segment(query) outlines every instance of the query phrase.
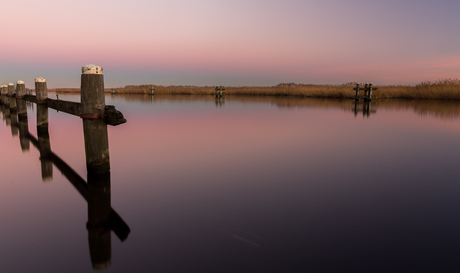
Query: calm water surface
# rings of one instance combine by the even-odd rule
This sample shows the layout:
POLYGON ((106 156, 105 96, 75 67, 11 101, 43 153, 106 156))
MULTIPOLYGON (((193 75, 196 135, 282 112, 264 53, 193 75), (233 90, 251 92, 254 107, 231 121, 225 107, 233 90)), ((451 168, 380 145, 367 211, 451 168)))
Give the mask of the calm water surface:
MULTIPOLYGON (((106 97, 106 103, 115 105, 129 122, 109 129, 111 176, 102 178, 81 194, 68 179, 69 173, 44 160, 35 146, 22 150, 18 134, 9 116, 2 114, 3 122, 0 126, 0 272, 90 272, 103 268, 107 272, 459 272, 460 249, 460 103, 399 101, 379 101, 363 114, 361 105, 355 109, 351 101, 341 101, 283 98, 228 98, 218 103, 211 97, 160 97, 114 95, 106 97), (108 211, 117 215, 110 223, 96 229, 87 224, 88 219, 108 211)), ((96 179, 87 176, 82 121, 78 118, 49 109, 49 130, 51 150, 85 181, 96 179)), ((31 134, 37 137, 35 105, 29 106, 28 127, 31 134)), ((59 95, 59 99, 79 101, 79 96, 59 95)))

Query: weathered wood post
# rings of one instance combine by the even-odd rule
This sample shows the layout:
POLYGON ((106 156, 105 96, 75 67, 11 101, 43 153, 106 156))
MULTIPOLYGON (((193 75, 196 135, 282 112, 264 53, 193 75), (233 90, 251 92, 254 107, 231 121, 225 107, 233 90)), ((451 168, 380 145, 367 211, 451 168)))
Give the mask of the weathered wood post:
POLYGON ((2 99, 2 103, 9 108, 8 90, 8 86, 7 85, 3 85, 1 91, 2 99))
POLYGON ((155 88, 151 87, 149 87, 149 95, 153 95, 152 96, 154 95, 155 88))
POLYGON ((218 92, 219 88, 220 87, 216 86, 215 91, 215 97, 218 97, 218 92))
POLYGON ((359 101, 359 94, 360 88, 360 84, 356 84, 356 87, 352 90, 356 90, 355 101, 359 101))
POLYGON ((104 82, 102 67, 94 65, 88 65, 83 67, 82 66, 81 85, 81 106, 80 111, 83 122, 84 137, 85 141, 86 163, 88 173, 102 174, 110 171, 109 149, 108 142, 107 124, 103 121, 105 110, 105 105, 104 82))
POLYGON ((14 99, 15 93, 15 88, 13 83, 9 83, 8 86, 8 99, 10 110, 13 114, 13 112, 16 113, 17 111, 17 107, 15 97, 14 99))
POLYGON ((367 86, 369 86, 368 83, 366 83, 364 89, 364 94, 363 98, 364 96, 364 101, 366 101, 368 90, 369 87, 367 86))
POLYGON ((111 94, 115 94, 116 92, 114 88, 111 89, 111 94))
POLYGON ((47 135, 48 133, 48 110, 47 101, 48 95, 47 88, 46 79, 42 78, 36 78, 35 81, 35 86, 37 102, 37 123, 38 135, 40 132, 40 130, 43 130, 47 135))
POLYGON ((110 201, 110 165, 108 139, 107 125, 104 121, 105 107, 104 80, 102 67, 94 65, 82 66, 81 85, 81 116, 83 120, 83 125, 85 144, 86 161, 88 176, 88 221, 87 226, 91 260, 94 269, 105 269, 110 266, 111 260, 111 232, 109 228, 109 218, 111 210, 110 201))
POLYGON ((19 121, 24 120, 24 119, 27 120, 27 112, 26 101, 22 99, 25 94, 26 94, 25 85, 23 81, 18 81, 16 87, 16 99, 17 109, 19 121))
MULTIPOLYGON (((2 107, 7 108, 8 101, 7 92, 7 87, 5 85, 1 85, 3 86, 0 86, 0 101, 2 105, 2 107)), ((6 109, 3 109, 4 115, 3 119, 5 120, 6 118, 6 109)))
POLYGON ((17 81, 16 88, 16 99, 18 116, 19 122, 18 121, 19 135, 21 148, 24 153, 28 152, 30 149, 30 143, 28 137, 29 133, 28 129, 27 110, 26 101, 21 98, 26 94, 25 85, 23 81, 17 81))
POLYGON ((46 79, 42 78, 35 78, 35 86, 37 102, 37 134, 38 138, 40 155, 42 176, 42 181, 51 181, 53 174, 52 161, 50 160, 51 150, 49 134, 48 127, 48 108, 47 103, 48 95, 47 88, 46 79))
POLYGON ((370 83, 369 84, 368 99, 369 102, 372 98, 372 93, 373 89, 372 86, 372 82, 370 83))
POLYGON ((87 227, 90 255, 93 268, 97 270, 102 270, 108 268, 111 263, 111 231, 109 221, 111 210, 110 172, 100 174, 96 174, 88 173, 87 180, 88 184, 87 191, 88 217, 87 227))

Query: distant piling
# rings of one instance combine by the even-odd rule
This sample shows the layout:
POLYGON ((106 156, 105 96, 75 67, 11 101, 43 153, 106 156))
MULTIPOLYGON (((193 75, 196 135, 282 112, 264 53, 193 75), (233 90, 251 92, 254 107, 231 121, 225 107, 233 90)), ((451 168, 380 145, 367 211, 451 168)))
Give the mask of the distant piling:
POLYGON ((47 134, 48 134, 48 107, 46 101, 48 99, 48 95, 46 79, 42 78, 36 78, 35 81, 35 86, 37 102, 37 125, 38 133, 39 135, 41 130, 42 131, 47 134))
POLYGON ((16 101, 14 95, 15 97, 15 88, 13 83, 9 83, 8 86, 8 98, 9 106, 11 113, 16 113, 17 111, 17 106, 16 101))
POLYGON ((35 78, 35 86, 37 102, 37 131, 39 146, 41 164, 42 178, 43 181, 52 181, 53 171, 52 161, 50 160, 51 150, 49 134, 48 127, 48 108, 47 103, 48 95, 47 84, 46 79, 42 78, 35 78))
POLYGON ((17 109, 19 121, 21 121, 25 119, 27 119, 27 112, 26 101, 21 99, 24 98, 22 97, 26 94, 25 85, 23 81, 17 81, 16 88, 16 99, 17 109))
POLYGON ((8 86, 6 85, 5 85, 1 86, 2 103, 6 106, 8 106, 8 110, 9 108, 9 100, 7 96, 8 94, 8 86))

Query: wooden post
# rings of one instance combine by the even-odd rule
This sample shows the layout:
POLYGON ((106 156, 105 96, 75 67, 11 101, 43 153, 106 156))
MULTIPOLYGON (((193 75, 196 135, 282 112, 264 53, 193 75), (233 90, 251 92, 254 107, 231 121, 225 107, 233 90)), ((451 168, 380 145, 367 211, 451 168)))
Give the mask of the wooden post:
POLYGON ((218 92, 219 88, 220 87, 216 86, 215 91, 215 97, 218 97, 218 92))
POLYGON ((367 95, 369 89, 368 85, 369 87, 368 83, 365 84, 364 93, 364 101, 366 101, 367 95))
POLYGON ((220 92, 219 96, 222 97, 223 95, 223 88, 224 87, 220 86, 220 92))
POLYGON ((356 84, 356 88, 353 89, 356 90, 355 101, 359 101, 359 96, 360 84, 356 84))
POLYGON ((8 86, 8 99, 9 103, 10 111, 16 113, 17 109, 16 101, 14 97, 15 93, 15 88, 13 83, 9 83, 8 86))
POLYGON ((5 106, 9 106, 9 101, 7 96, 8 94, 8 87, 7 85, 3 85, 1 88, 1 96, 2 102, 5 106))
POLYGON ((110 165, 108 139, 107 126, 103 119, 104 116, 105 106, 104 81, 102 71, 102 67, 93 65, 88 65, 83 67, 82 66, 81 85, 81 107, 80 112, 83 119, 83 126, 85 143, 86 163, 88 173, 97 174, 106 173, 110 171, 110 165))
POLYGON ((368 101, 371 101, 372 97, 372 83, 373 82, 369 83, 369 90, 368 97, 368 101))
POLYGON ((52 161, 50 160, 51 150, 49 134, 48 127, 48 109, 47 102, 48 96, 46 79, 42 78, 35 78, 35 86, 37 102, 37 133, 39 145, 40 159, 41 163, 42 179, 44 181, 52 181, 53 171, 52 161))
POLYGON ((103 270, 108 268, 111 263, 111 232, 109 220, 112 209, 111 204, 110 172, 102 174, 96 174, 88 173, 87 180, 88 184, 87 189, 88 219, 87 226, 90 255, 93 268, 97 270, 103 270))
POLYGON ((23 81, 18 81, 16 87, 16 99, 17 109, 19 120, 20 121, 25 120, 23 119, 27 120, 27 112, 26 101, 22 99, 25 94, 26 94, 25 85, 23 81))
POLYGON ((42 78, 36 78, 35 81, 35 86, 37 102, 37 126, 38 134, 39 136, 41 130, 45 133, 43 134, 48 134, 48 108, 47 103, 46 101, 48 97, 46 79, 42 78))
POLYGON ((111 94, 115 94, 115 89, 113 87, 111 90, 111 94))

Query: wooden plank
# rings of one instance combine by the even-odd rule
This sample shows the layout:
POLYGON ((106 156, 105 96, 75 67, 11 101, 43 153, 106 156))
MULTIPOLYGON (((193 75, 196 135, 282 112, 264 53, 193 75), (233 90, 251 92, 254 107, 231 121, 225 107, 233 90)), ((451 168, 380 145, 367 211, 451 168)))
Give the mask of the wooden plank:
POLYGON ((36 97, 37 96, 31 95, 24 95, 23 98, 25 100, 33 103, 37 103, 38 101, 36 97))
POLYGON ((76 116, 80 117, 80 107, 81 103, 67 101, 50 99, 48 97, 47 102, 47 106, 58 111, 70 114, 76 116))

